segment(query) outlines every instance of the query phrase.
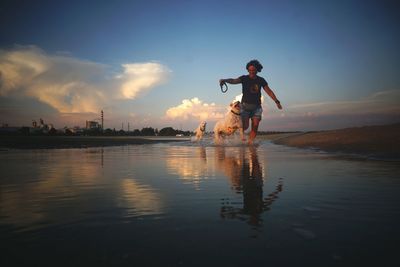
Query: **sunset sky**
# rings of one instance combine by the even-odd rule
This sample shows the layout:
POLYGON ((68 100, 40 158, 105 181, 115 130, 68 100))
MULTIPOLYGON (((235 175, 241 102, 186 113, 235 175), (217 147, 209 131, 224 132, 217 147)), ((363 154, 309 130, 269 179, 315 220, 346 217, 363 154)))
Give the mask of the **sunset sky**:
POLYGON ((12 126, 30 125, 32 121, 41 118, 59 128, 66 126, 85 126, 85 120, 99 119, 101 109, 105 114, 105 128, 119 128, 129 122, 131 129, 151 126, 160 129, 167 126, 185 130, 194 130, 202 119, 208 122, 208 131, 226 113, 229 103, 241 94, 241 85, 230 85, 227 94, 221 93, 218 83, 219 78, 236 78, 246 73, 245 64, 252 59, 258 59, 265 67, 259 75, 265 78, 283 105, 283 110, 278 110, 272 100, 265 94, 263 104, 264 114, 259 130, 316 130, 400 122, 400 64, 399 5, 394 1, 199 1, 149 1, 2 1, 0 5, 0 124, 6 123, 12 126))

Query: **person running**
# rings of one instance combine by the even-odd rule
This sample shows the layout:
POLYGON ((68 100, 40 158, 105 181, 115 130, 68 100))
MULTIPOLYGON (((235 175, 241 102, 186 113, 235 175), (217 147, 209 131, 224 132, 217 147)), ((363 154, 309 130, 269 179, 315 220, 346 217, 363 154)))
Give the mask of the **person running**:
POLYGON ((220 87, 226 83, 233 84, 242 84, 242 97, 241 102, 242 106, 241 115, 243 123, 243 129, 247 130, 249 126, 249 121, 251 118, 251 130, 249 135, 249 139, 248 143, 252 144, 254 140, 257 135, 259 124, 261 120, 262 115, 261 98, 261 88, 265 89, 264 90, 277 105, 278 109, 282 109, 281 103, 277 98, 274 93, 268 85, 265 79, 256 74, 261 71, 263 67, 258 60, 252 60, 246 64, 246 68, 249 74, 247 75, 243 75, 235 79, 230 78, 228 79, 219 79, 220 87))

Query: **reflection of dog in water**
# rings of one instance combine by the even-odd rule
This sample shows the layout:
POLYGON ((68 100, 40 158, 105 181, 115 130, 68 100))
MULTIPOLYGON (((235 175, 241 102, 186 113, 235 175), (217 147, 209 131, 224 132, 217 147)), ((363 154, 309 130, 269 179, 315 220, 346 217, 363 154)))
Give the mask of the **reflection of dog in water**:
POLYGON ((223 137, 232 135, 238 130, 240 131, 240 135, 242 140, 244 140, 244 133, 242 121, 240 114, 241 109, 241 105, 239 101, 236 101, 230 104, 230 111, 228 112, 223 120, 217 122, 214 128, 214 137, 215 141, 217 144, 221 144, 223 140, 223 137))
POLYGON ((224 218, 245 220, 252 225, 260 225, 262 220, 260 216, 262 212, 269 210, 273 202, 278 198, 278 194, 282 191, 283 187, 282 178, 280 178, 274 191, 265 198, 263 196, 263 169, 258 159, 257 151, 255 147, 241 147, 240 154, 241 160, 237 160, 238 165, 234 165, 228 162, 229 167, 237 168, 237 170, 231 170, 231 175, 229 177, 236 192, 243 194, 243 207, 236 207, 229 202, 223 203, 220 213, 221 217, 224 218))
POLYGON ((206 124, 207 124, 204 120, 203 123, 202 121, 198 127, 197 127, 195 131, 196 135, 196 141, 200 141, 203 137, 206 129, 206 124))
MULTIPOLYGON (((215 164, 216 168, 222 171, 229 178, 232 185, 232 189, 238 192, 241 190, 240 185, 241 173, 242 157, 240 157, 240 151, 238 154, 236 150, 231 153, 227 153, 225 147, 221 146, 215 146, 215 164)), ((239 149, 241 148, 236 148, 239 149)))

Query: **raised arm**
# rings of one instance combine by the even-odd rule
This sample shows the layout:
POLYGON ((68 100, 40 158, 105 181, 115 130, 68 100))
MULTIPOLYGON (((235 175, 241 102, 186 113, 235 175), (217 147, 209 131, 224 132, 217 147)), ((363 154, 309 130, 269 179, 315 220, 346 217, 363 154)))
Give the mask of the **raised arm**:
POLYGON ((268 85, 265 85, 263 88, 264 90, 276 104, 278 108, 278 109, 282 109, 282 107, 279 100, 277 98, 274 93, 268 85))

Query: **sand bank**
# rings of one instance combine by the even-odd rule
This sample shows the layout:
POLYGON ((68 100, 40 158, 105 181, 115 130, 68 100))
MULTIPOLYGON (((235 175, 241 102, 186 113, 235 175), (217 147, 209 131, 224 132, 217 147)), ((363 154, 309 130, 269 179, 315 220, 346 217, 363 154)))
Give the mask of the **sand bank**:
POLYGON ((370 157, 394 159, 400 159, 400 122, 399 124, 376 126, 369 126, 325 131, 270 135, 265 137, 275 143, 278 144, 303 148, 313 148, 331 152, 339 152, 364 155, 370 157))

